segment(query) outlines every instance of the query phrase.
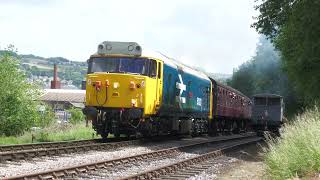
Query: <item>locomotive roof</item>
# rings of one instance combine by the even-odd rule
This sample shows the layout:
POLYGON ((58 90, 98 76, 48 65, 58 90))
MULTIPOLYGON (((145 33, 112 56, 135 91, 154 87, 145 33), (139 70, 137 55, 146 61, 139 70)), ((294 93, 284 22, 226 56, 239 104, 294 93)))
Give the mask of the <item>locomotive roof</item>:
POLYGON ((157 59, 162 60, 165 64, 174 68, 178 68, 185 72, 189 73, 203 79, 210 81, 209 77, 204 73, 184 64, 181 62, 175 59, 169 57, 160 52, 147 50, 142 49, 140 45, 138 43, 134 42, 121 42, 109 41, 105 41, 98 45, 98 49, 96 54, 92 55, 92 57, 103 56, 119 56, 138 57, 153 58, 157 59))
POLYGON ((187 72, 193 75, 195 75, 203 79, 210 81, 209 77, 203 72, 202 72, 191 67, 181 62, 180 61, 173 58, 167 56, 160 52, 156 51, 157 52, 151 51, 143 51, 143 52, 142 56, 154 58, 162 60, 165 64, 174 68, 180 68, 182 71, 187 72))
POLYGON ((257 94, 252 96, 255 97, 262 97, 277 98, 282 98, 282 96, 281 95, 273 94, 265 93, 261 93, 263 94, 257 94))

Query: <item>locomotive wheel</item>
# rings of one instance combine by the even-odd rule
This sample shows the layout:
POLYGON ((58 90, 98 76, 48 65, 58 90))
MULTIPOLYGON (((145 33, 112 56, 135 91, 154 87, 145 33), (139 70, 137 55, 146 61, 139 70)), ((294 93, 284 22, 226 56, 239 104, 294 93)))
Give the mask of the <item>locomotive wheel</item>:
POLYGON ((208 131, 210 136, 217 136, 218 130, 218 124, 216 120, 214 119, 212 119, 209 125, 209 127, 208 131))
POLYGON ((239 124, 237 120, 234 120, 233 122, 232 129, 232 133, 239 134, 239 124))
POLYGON ((106 140, 108 136, 109 133, 105 131, 101 133, 100 134, 103 140, 106 140))
POLYGON ((226 124, 227 128, 225 129, 227 129, 227 133, 229 134, 233 134, 232 133, 233 128, 232 130, 233 122, 232 120, 227 120, 226 124))
POLYGON ((223 126, 224 127, 223 123, 221 122, 224 120, 219 119, 218 126, 219 132, 222 136, 223 134, 224 130, 223 126))
POLYGON ((117 131, 114 135, 115 138, 120 138, 120 133, 118 132, 117 131))

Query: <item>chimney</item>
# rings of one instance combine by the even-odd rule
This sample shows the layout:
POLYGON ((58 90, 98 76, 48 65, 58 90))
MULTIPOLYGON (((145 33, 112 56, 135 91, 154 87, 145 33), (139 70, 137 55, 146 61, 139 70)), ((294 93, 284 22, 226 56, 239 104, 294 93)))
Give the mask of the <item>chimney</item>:
POLYGON ((58 69, 57 71, 57 66, 58 65, 54 64, 54 74, 53 81, 51 81, 51 89, 60 89, 61 87, 60 81, 58 81, 58 71, 57 73, 58 69))

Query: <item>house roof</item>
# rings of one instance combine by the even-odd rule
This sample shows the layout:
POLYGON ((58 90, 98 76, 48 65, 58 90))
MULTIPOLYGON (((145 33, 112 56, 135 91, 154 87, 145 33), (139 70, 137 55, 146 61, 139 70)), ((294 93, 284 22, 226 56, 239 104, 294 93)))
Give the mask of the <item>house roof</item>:
POLYGON ((40 100, 43 101, 48 101, 63 102, 80 103, 84 103, 85 101, 85 90, 81 90, 65 89, 45 89, 44 88, 43 93, 40 97, 40 100))

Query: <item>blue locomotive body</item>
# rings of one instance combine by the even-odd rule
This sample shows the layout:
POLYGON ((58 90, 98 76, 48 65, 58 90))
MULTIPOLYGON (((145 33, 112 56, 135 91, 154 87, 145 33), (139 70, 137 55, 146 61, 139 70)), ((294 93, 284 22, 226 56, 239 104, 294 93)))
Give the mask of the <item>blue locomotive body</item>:
POLYGON ((171 64, 164 62, 163 69, 163 82, 162 103, 159 112, 160 116, 173 116, 181 118, 203 118, 208 119, 210 115, 210 97, 211 83, 210 79, 205 76, 199 72, 191 69, 191 68, 183 66, 184 65, 175 64, 175 67, 171 64))

